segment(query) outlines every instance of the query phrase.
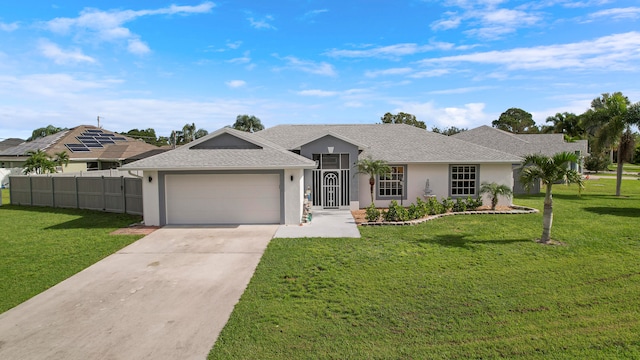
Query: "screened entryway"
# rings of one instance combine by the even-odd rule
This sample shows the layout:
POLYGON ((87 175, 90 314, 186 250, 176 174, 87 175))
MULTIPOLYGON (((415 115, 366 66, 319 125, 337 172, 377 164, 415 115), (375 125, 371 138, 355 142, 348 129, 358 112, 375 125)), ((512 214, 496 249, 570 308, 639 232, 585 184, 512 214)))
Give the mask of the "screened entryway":
POLYGON ((313 159, 318 164, 318 168, 313 171, 313 189, 312 194, 313 206, 319 206, 325 208, 339 208, 350 204, 350 158, 349 154, 313 154, 313 159))

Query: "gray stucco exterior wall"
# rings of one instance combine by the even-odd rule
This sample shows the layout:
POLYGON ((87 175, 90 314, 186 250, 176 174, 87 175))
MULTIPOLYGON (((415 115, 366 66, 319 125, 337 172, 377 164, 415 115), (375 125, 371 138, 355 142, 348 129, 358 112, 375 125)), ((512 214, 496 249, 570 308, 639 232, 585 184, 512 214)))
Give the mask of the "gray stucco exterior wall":
MULTIPOLYGON (((300 155, 313 160, 313 154, 329 154, 328 147, 333 147, 333 154, 342 154, 347 153, 349 154, 351 166, 350 167, 350 201, 358 201, 359 197, 359 178, 356 174, 355 162, 358 160, 359 151, 357 146, 337 138, 330 135, 328 135, 301 146, 300 151, 300 155)), ((305 177, 304 184, 305 189, 312 188, 312 170, 305 170, 304 177, 305 177)))

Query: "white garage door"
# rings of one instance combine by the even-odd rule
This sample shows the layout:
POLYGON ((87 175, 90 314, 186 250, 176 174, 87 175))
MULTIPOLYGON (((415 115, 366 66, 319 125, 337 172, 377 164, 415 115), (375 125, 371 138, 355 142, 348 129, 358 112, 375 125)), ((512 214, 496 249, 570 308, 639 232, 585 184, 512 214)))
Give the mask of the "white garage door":
POLYGON ((165 175, 167 224, 275 224, 280 223, 280 176, 276 174, 201 174, 196 175, 165 175))

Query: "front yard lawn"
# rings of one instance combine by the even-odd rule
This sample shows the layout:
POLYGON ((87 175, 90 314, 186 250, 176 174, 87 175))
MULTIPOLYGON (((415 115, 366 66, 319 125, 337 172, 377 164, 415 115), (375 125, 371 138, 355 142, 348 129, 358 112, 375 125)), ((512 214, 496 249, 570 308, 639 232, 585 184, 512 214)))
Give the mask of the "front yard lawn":
MULTIPOLYGON (((565 244, 561 246, 542 245, 534 241, 542 232, 542 214, 520 215, 484 215, 447 217, 416 226, 360 227, 363 239, 272 239, 253 278, 209 355, 209 359, 380 359, 595 358, 640 358, 640 226, 640 181, 627 180, 622 187, 624 198, 615 198, 615 179, 589 180, 580 198, 574 187, 554 186, 554 220, 552 238, 565 244)), ((514 203, 542 209, 543 195, 517 197, 514 203)))
MULTIPOLYGON (((6 205, 0 206, 0 227, 1 231, 0 242, 0 314, 67 278, 140 238, 135 235, 109 235, 109 232, 141 220, 139 216, 134 216, 82 210, 58 209, 6 205)), ((3 201, 7 201, 9 195, 3 191, 3 201)))

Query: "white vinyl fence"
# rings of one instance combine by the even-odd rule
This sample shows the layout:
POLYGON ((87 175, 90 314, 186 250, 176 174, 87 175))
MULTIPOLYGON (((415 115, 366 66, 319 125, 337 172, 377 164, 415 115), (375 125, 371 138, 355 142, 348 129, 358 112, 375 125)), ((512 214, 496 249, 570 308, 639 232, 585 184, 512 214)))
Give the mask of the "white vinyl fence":
POLYGON ((137 215, 142 215, 143 210, 142 201, 142 182, 141 178, 123 177, 103 177, 37 176, 9 176, 10 201, 12 205, 37 206, 64 208, 72 208, 96 210, 108 212, 125 213, 137 215))

